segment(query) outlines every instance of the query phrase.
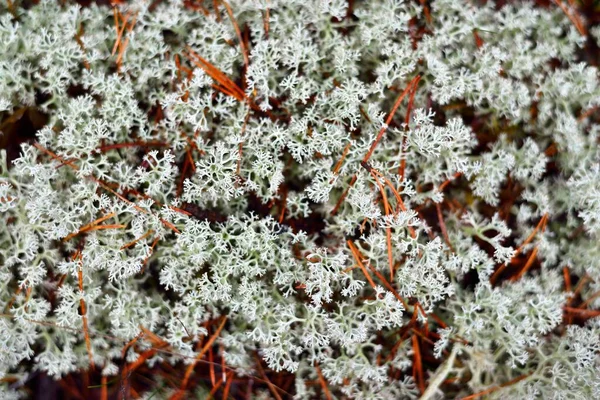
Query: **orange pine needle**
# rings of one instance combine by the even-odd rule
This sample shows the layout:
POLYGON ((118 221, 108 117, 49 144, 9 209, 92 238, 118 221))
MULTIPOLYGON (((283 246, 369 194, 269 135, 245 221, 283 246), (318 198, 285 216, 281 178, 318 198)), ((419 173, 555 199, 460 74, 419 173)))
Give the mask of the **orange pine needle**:
POLYGON ((117 36, 116 40, 111 53, 111 57, 115 55, 117 48, 119 48, 121 39, 127 24, 130 13, 128 12, 125 17, 121 16, 120 11, 115 7, 113 7, 113 11, 117 36), (119 29, 119 17, 120 15, 123 22, 123 26, 119 29))
POLYGON ((454 253, 454 249, 450 241, 447 231, 446 225, 443 216, 440 203, 436 203, 436 208, 440 229, 444 238, 444 239, 452 252, 454 253))
POLYGON ((88 232, 91 231, 99 230, 114 229, 121 229, 126 227, 126 225, 120 224, 114 224, 110 225, 101 225, 92 227, 87 230, 88 232))
POLYGON ((277 389, 269 379, 265 373, 263 369, 261 364, 261 360, 256 355, 257 366, 262 379, 263 379, 276 400, 283 400, 277 391, 277 389))
POLYGON ((582 36, 587 36, 587 33, 584 26, 579 17, 577 14, 573 13, 563 4, 561 0, 553 0, 555 4, 557 4, 573 24, 582 36))
MULTIPOLYGON (((386 239, 387 245, 388 261, 390 273, 390 281, 393 281, 394 265, 393 260, 393 256, 391 238, 391 228, 387 226, 386 231, 386 239)), ((384 204, 384 209, 386 216, 389 216, 391 208, 388 202, 387 197, 385 193, 385 190, 377 178, 377 175, 371 169, 371 174, 375 180, 376 183, 382 195, 384 204)))
POLYGON ((599 316, 600 316, 600 310, 591 310, 578 308, 566 307, 566 306, 562 308, 566 311, 566 312, 574 314, 578 314, 585 318, 593 318, 599 316))
POLYGON ((376 286, 370 275, 367 270, 363 264, 361 260, 361 256, 359 251, 351 240, 347 240, 347 243, 350 249, 355 260, 365 276, 367 280, 372 287, 372 288, 376 290, 376 286))
POLYGON ((544 232, 546 224, 547 223, 548 215, 546 212, 542 217, 539 222, 531 233, 526 239, 517 249, 513 257, 513 259, 522 251, 523 247, 530 243, 540 229, 544 232))
POLYGON ((229 17, 235 30, 239 40, 242 53, 244 60, 244 64, 247 70, 249 66, 249 61, 248 50, 242 37, 241 31, 237 22, 233 14, 233 12, 228 2, 224 0, 220 0, 225 7, 229 17))
POLYGON ((180 399, 183 395, 188 384, 190 378, 193 372, 194 368, 198 361, 200 361, 204 355, 209 349, 217 338, 221 331, 224 327, 228 317, 223 317, 221 323, 213 334, 210 338, 205 344, 194 360, 188 367, 186 371, 180 387, 179 391, 174 394, 171 398, 171 400, 180 399))
MULTIPOLYGON (((367 163, 374 151, 379 142, 385 133, 395 114, 402 101, 413 85, 416 81, 417 83, 420 78, 419 74, 408 83, 405 89, 397 99, 388 116, 384 125, 380 130, 376 138, 372 144, 370 148, 364 157, 362 162, 367 163)), ((355 183, 357 179, 357 174, 355 173, 352 178, 348 187, 344 191, 338 200, 331 213, 332 215, 336 214, 339 208, 346 197, 350 189, 355 183)))
POLYGON ((413 372, 413 376, 418 386, 421 394, 425 391, 425 383, 423 377, 423 369, 420 350, 419 344, 417 336, 413 335, 412 338, 412 344, 414 355, 413 372))
POLYGON ((244 91, 228 77, 212 64, 203 58, 191 49, 188 45, 186 48, 189 54, 184 54, 192 63, 203 70, 213 79, 229 91, 235 99, 241 100, 246 98, 244 91))
POLYGON ((148 231, 138 238, 122 246, 120 249, 121 250, 134 246, 136 243, 144 239, 154 232, 152 229, 148 230, 148 231))
POLYGON ((108 400, 108 393, 107 380, 107 376, 105 375, 104 374, 101 378, 101 400, 108 400))
POLYGON ((403 99, 408 93, 415 84, 420 80, 420 76, 418 75, 409 82, 404 90, 397 99, 385 122, 384 126, 380 130, 375 140, 372 144, 369 150, 365 156, 362 161, 367 163, 370 158, 379 142, 385 133, 403 99))
POLYGON ((130 23, 128 28, 127 31, 128 35, 124 42, 120 42, 119 54, 116 61, 117 69, 120 68, 121 62, 129 42, 130 37, 129 34, 131 32, 137 21, 137 12, 136 12, 131 23, 130 23))
POLYGON ((77 251, 73 258, 78 260, 79 265, 78 272, 78 288, 82 295, 82 297, 80 300, 80 306, 82 318, 84 336, 86 348, 88 355, 90 365, 93 369, 94 364, 90 338, 88 326, 88 321, 87 314, 86 303, 83 297, 83 291, 84 291, 83 284, 83 269, 82 256, 80 251, 77 251))
POLYGON ((526 263, 522 270, 514 277, 511 279, 514 281, 519 280, 529 269, 535 260, 537 255, 538 250, 538 246, 536 246, 533 250, 526 263))
POLYGON ((386 280, 381 273, 371 266, 369 266, 371 271, 372 271, 389 291, 402 303, 405 309, 408 309, 408 306, 404 299, 402 298, 392 286, 391 283, 386 280))
POLYGON ((509 386, 515 384, 531 375, 532 374, 525 374, 513 379, 510 381, 498 386, 494 386, 482 391, 475 394, 464 397, 460 400, 473 400, 475 399, 496 391, 509 386))
MULTIPOLYGON (((336 164, 333 170, 333 174, 336 175, 338 174, 340 169, 343 164, 343 162, 351 146, 351 142, 349 142, 345 147, 344 149, 341 157, 336 164)), ((330 181, 330 185, 332 183, 333 179, 330 181)))
POLYGON ((323 392, 327 400, 332 400, 331 394, 327 385, 327 382, 324 377, 318 364, 319 363, 315 363, 315 368, 317 372, 319 380, 320 383, 323 389, 323 392))
POLYGON ((224 390, 223 394, 222 399, 225 400, 229 397, 229 393, 232 382, 233 384, 233 379, 229 379, 226 384, 224 390))
MULTIPOLYGON (((267 38, 268 40, 270 25, 270 11, 268 6, 267 5, 265 12, 263 20, 264 31, 265 33, 265 38, 267 38)), ((267 0, 266 3, 268 4, 269 1, 267 0)))
POLYGON ((90 230, 97 225, 115 216, 116 215, 113 211, 112 213, 106 215, 100 218, 99 218, 92 222, 80 228, 77 232, 69 234, 64 238, 62 240, 63 242, 67 241, 76 236, 82 233, 90 230))
MULTIPOLYGON (((410 119, 414 99, 420 78, 418 75, 412 86, 411 92, 407 108, 407 111, 405 119, 405 125, 407 128, 410 121, 410 119)), ((406 165, 406 159, 403 155, 404 148, 406 143, 406 135, 403 138, 402 146, 400 150, 401 154, 401 164, 398 172, 401 181, 404 180, 404 176, 406 165)))

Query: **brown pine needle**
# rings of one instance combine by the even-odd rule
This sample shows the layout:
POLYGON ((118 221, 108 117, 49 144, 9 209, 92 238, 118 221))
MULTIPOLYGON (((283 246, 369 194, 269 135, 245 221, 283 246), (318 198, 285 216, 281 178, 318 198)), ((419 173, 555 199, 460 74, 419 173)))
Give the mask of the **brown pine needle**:
POLYGON ((209 374, 211 383, 211 387, 214 387, 216 383, 215 373, 214 366, 214 353, 211 347, 208 352, 208 360, 210 364, 209 369, 209 374))
POLYGON ((523 247, 530 243, 540 229, 544 232, 546 224, 547 223, 548 215, 546 212, 542 217, 539 222, 531 233, 526 239, 517 249, 513 257, 513 261, 517 255, 522 251, 523 247))
POLYGON ((218 0, 213 0, 213 5, 215 12, 216 18, 218 22, 221 22, 221 18, 219 9, 218 4, 218 0))
POLYGON ((315 368, 317 372, 319 380, 320 383, 323 389, 323 392, 327 400, 332 400, 331 394, 327 385, 327 382, 324 377, 318 364, 319 363, 315 363, 315 368))
POLYGON ((73 165, 73 161, 67 161, 65 160, 61 157, 40 145, 39 143, 35 142, 32 144, 39 150, 47 154, 52 158, 59 161, 65 165, 69 166, 70 168, 74 170, 78 170, 79 169, 74 163, 73 165))
MULTIPOLYGON (((219 380, 216 384, 211 390, 211 391, 207 397, 208 399, 213 398, 214 395, 221 386, 225 381, 226 380, 219 380)), ((230 377, 234 374, 230 371, 230 372, 226 375, 230 377)), ((230 378, 229 380, 231 380, 230 378)))
POLYGON ((378 278, 389 291, 401 302, 405 309, 405 310, 408 309, 408 306, 404 299, 402 298, 392 286, 391 283, 386 280, 381 273, 371 266, 368 266, 371 268, 369 268, 378 278))
POLYGON ((595 106, 582 113, 581 114, 577 119, 578 123, 582 121, 591 115, 596 111, 597 111, 599 107, 597 106, 595 106))
MULTIPOLYGON (((408 211, 400 195, 394 187, 392 183, 380 172, 364 163, 363 162, 363 166, 367 165, 369 170, 374 172, 378 176, 382 178, 386 184, 391 190, 395 197, 397 201, 397 207, 395 213, 398 213, 399 209, 405 212, 408 211)), ((409 233, 413 239, 416 238, 416 232, 412 226, 408 226, 409 233)))
MULTIPOLYGON (((411 92, 407 108, 407 111, 405 119, 405 125, 407 129, 409 124, 414 98, 420 77, 421 76, 417 76, 412 86, 411 92)), ((398 173, 402 182, 404 180, 404 176, 406 164, 406 159, 403 155, 404 148, 406 143, 406 135, 403 138, 402 146, 400 150, 401 154, 401 164, 398 173)))
MULTIPOLYGON (((565 14, 574 25, 581 35, 585 37, 587 34, 586 30, 580 18, 576 13, 572 13, 573 9, 569 10, 562 2, 561 0, 553 0, 554 3, 558 5, 565 14)), ((571 2, 571 6, 573 5, 571 2)))
POLYGON ((126 344, 121 351, 121 357, 124 358, 128 349, 132 346, 143 336, 143 332, 140 332, 139 334, 128 342, 126 344))
MULTIPOLYGON (((419 74, 408 83, 404 91, 400 95, 397 99, 388 116, 384 125, 380 130, 376 138, 372 144, 370 148, 362 160, 362 162, 367 163, 373 153, 379 142, 385 133, 395 114, 402 101, 413 85, 416 81, 417 83, 420 78, 419 74)), ((336 214, 347 195, 349 190, 355 183, 357 179, 357 174, 355 173, 352 178, 348 187, 344 191, 338 200, 331 213, 332 215, 336 214)))
POLYGON ((425 391, 425 383, 423 377, 423 369, 420 350, 419 344, 417 336, 413 335, 412 338, 412 344, 414 356, 413 371, 413 376, 418 386, 421 394, 425 391))
POLYGON ((101 400, 108 400, 108 395, 107 376, 105 375, 104 374, 101 378, 101 400))
POLYGON ((233 379, 229 379, 226 384, 225 387, 222 398, 222 400, 227 400, 229 396, 229 393, 232 382, 233 384, 233 379))
POLYGON ((331 215, 335 215, 341 206, 341 205, 347 196, 348 193, 350 189, 355 183, 359 175, 355 174, 354 174, 348 186, 344 191, 338 200, 338 201, 331 212, 331 215))
POLYGON ((99 218, 92 222, 80 228, 77 232, 69 234, 64 238, 61 240, 64 242, 69 240, 77 236, 82 233, 89 231, 90 229, 103 222, 117 215, 113 212, 111 213, 99 218))
POLYGON ((87 232, 92 231, 100 230, 113 229, 121 229, 126 227, 126 225, 122 224, 113 224, 109 225, 101 225, 92 227, 87 230, 87 232))
POLYGON ((374 290, 376 290, 376 286, 370 275, 362 262, 361 257, 361 255, 359 251, 351 240, 347 240, 347 243, 350 249, 355 260, 365 276, 367 280, 374 290))
POLYGON ((152 229, 148 230, 148 231, 138 238, 122 246, 120 249, 121 250, 134 246, 136 243, 144 239, 154 232, 152 229))
MULTIPOLYGON (((344 160, 351 146, 351 142, 349 142, 345 147, 342 153, 341 157, 335 165, 333 171, 333 175, 338 175, 339 171, 340 170, 344 160)), ((330 182, 330 185, 333 181, 333 178, 330 182)))
POLYGON ((150 247, 150 252, 147 257, 146 257, 142 263, 142 267, 140 272, 143 273, 149 260, 153 253, 156 245, 160 239, 159 237, 156 237, 152 243, 150 247))
POLYGON ((121 15, 119 10, 117 10, 117 7, 113 7, 115 24, 117 35, 117 37, 110 56, 114 56, 116 54, 116 50, 120 47, 120 42, 127 24, 130 14, 128 11, 124 18, 121 15), (120 15, 123 22, 123 26, 119 29, 119 17, 120 15))
POLYGON ((83 270, 82 255, 79 249, 72 258, 78 260, 79 265, 78 272, 78 287, 82 297, 80 300, 80 306, 82 318, 83 330, 86 348, 88 355, 90 365, 93 369, 94 364, 90 338, 88 326, 88 321, 87 314, 86 303, 83 297, 84 290, 83 285, 83 270))
POLYGON ((440 229, 442 232, 443 237, 450 249, 453 253, 455 252, 448 235, 446 225, 443 216, 440 203, 436 203, 436 208, 440 229))
POLYGON ((239 40, 242 53, 244 60, 244 64, 247 70, 249 66, 249 61, 248 50, 244 41, 242 37, 241 31, 237 22, 233 14, 233 12, 228 2, 224 0, 220 0, 225 7, 229 17, 235 30, 239 40))
MULTIPOLYGON (((114 195, 122 201, 133 206, 137 211, 147 214, 149 212, 144 209, 138 206, 134 203, 128 200, 110 188, 107 184, 91 175, 86 178, 88 178, 97 183, 103 188, 108 191, 114 195)), ((39 150, 47 154, 54 159, 58 160, 62 162, 74 170, 79 170, 79 168, 71 162, 67 162, 61 158, 61 157, 40 145, 40 144, 36 142, 32 144, 39 150)), ((162 223, 170 229, 177 233, 181 233, 174 225, 160 218, 159 219, 162 223)))
MULTIPOLYGON (((509 264, 513 264, 522 250, 524 246, 531 242, 540 229, 544 232, 548 217, 548 213, 545 213, 540 220, 537 225, 531 233, 521 245, 517 249, 510 262, 503 264, 494 272, 490 278, 490 283, 494 284, 500 275, 502 274, 509 264)), ((530 261, 533 262, 533 260, 530 261)))
MULTIPOLYGON (((392 247, 391 236, 391 228, 387 226, 386 231, 386 239, 387 247, 388 261, 390 273, 390 281, 393 281, 394 267, 392 247)), ((371 173, 379 189, 383 199, 385 215, 388 216, 390 215, 391 208, 388 202, 385 190, 377 178, 377 175, 375 174, 373 169, 371 169, 371 173)))
POLYGON ((509 386, 517 383, 531 375, 532 374, 525 374, 513 379, 510 381, 498 386, 494 386, 482 391, 475 394, 464 397, 460 400, 473 400, 475 399, 496 391, 509 386))
POLYGON ((600 291, 598 291, 592 295, 579 306, 579 308, 585 308, 593 301, 599 297, 600 297, 600 291))
POLYGON ((533 250, 526 263, 522 270, 514 277, 511 279, 514 281, 519 280, 529 269, 535 260, 537 255, 538 250, 538 246, 536 246, 533 250))
POLYGON ((189 54, 184 53, 185 56, 195 65, 203 70, 214 80, 228 90, 232 95, 234 97, 240 101, 246 98, 244 91, 228 77, 212 64, 193 51, 190 46, 185 46, 189 54))
POLYGON ((222 317, 222 321, 216 330, 213 334, 205 344, 194 360, 188 367, 186 371, 180 387, 179 391, 174 394, 171 398, 171 400, 180 399, 184 394, 190 378, 197 363, 211 347, 224 327, 228 317, 222 317))
POLYGON ((566 306, 562 308, 567 312, 573 314, 577 314, 585 318, 593 318, 599 316, 600 316, 600 310, 591 310, 578 308, 568 307, 566 306))
POLYGON ((448 179, 441 184, 438 188, 439 193, 440 192, 443 192, 446 186, 456 179, 462 175, 462 173, 460 172, 458 172, 454 174, 452 178, 448 179))
POLYGON ((565 282, 565 290, 566 292, 570 292, 571 290, 571 285, 570 272, 567 266, 566 265, 563 269, 563 273, 565 282))
POLYGON ((135 25, 137 21, 137 12, 136 12, 131 23, 130 23, 128 28, 127 31, 128 35, 124 42, 120 42, 119 54, 116 61, 117 69, 120 68, 121 62, 129 42, 130 37, 129 35, 135 25))
POLYGON ((365 156, 362 161, 367 163, 370 158, 379 142, 385 133, 403 99, 408 93, 415 84, 420 80, 420 76, 418 75, 409 82, 404 90, 397 99, 385 122, 384 126, 380 130, 375 140, 372 144, 369 150, 365 156))
MULTIPOLYGON (((269 35, 270 21, 270 11, 268 6, 267 5, 265 12, 263 20, 264 31, 265 33, 265 38, 267 38, 267 40, 269 35)), ((267 0, 266 2, 268 5, 269 1, 269 0, 267 0)))
POLYGON ((588 275, 586 274, 579 280, 577 285, 573 293, 573 296, 568 299, 566 303, 568 307, 580 292, 583 288, 583 285, 588 282, 589 278, 590 279, 588 275))
POLYGON ((275 398, 277 400, 283 400, 277 391, 277 389, 269 379, 265 373, 263 369, 261 364, 261 360, 256 355, 256 361, 258 369, 262 379, 265 381, 269 389, 275 398))
POLYGON ((128 142, 118 143, 107 145, 101 146, 97 148, 98 151, 105 152, 110 150, 123 148, 134 147, 142 147, 146 148, 151 147, 166 147, 170 146, 167 143, 158 141, 153 141, 147 142, 138 141, 134 142, 128 142))
POLYGON ((281 204, 282 204, 281 209, 280 215, 278 221, 280 224, 283 223, 285 216, 287 205, 287 196, 288 192, 286 188, 284 186, 283 191, 283 196, 281 204))

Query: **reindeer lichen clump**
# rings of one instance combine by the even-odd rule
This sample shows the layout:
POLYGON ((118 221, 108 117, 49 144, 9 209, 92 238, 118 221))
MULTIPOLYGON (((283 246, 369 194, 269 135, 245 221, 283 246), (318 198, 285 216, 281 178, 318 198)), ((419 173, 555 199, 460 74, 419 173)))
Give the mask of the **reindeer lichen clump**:
POLYGON ((73 397, 189 397, 370 399, 455 398, 600 398, 600 113, 598 10, 584 1, 529 2, 432 0, 285 0, 147 1, 81 6, 71 1, 12 1, 0 3, 0 272, 0 398, 24 397, 46 375, 60 381, 62 391, 73 397))

